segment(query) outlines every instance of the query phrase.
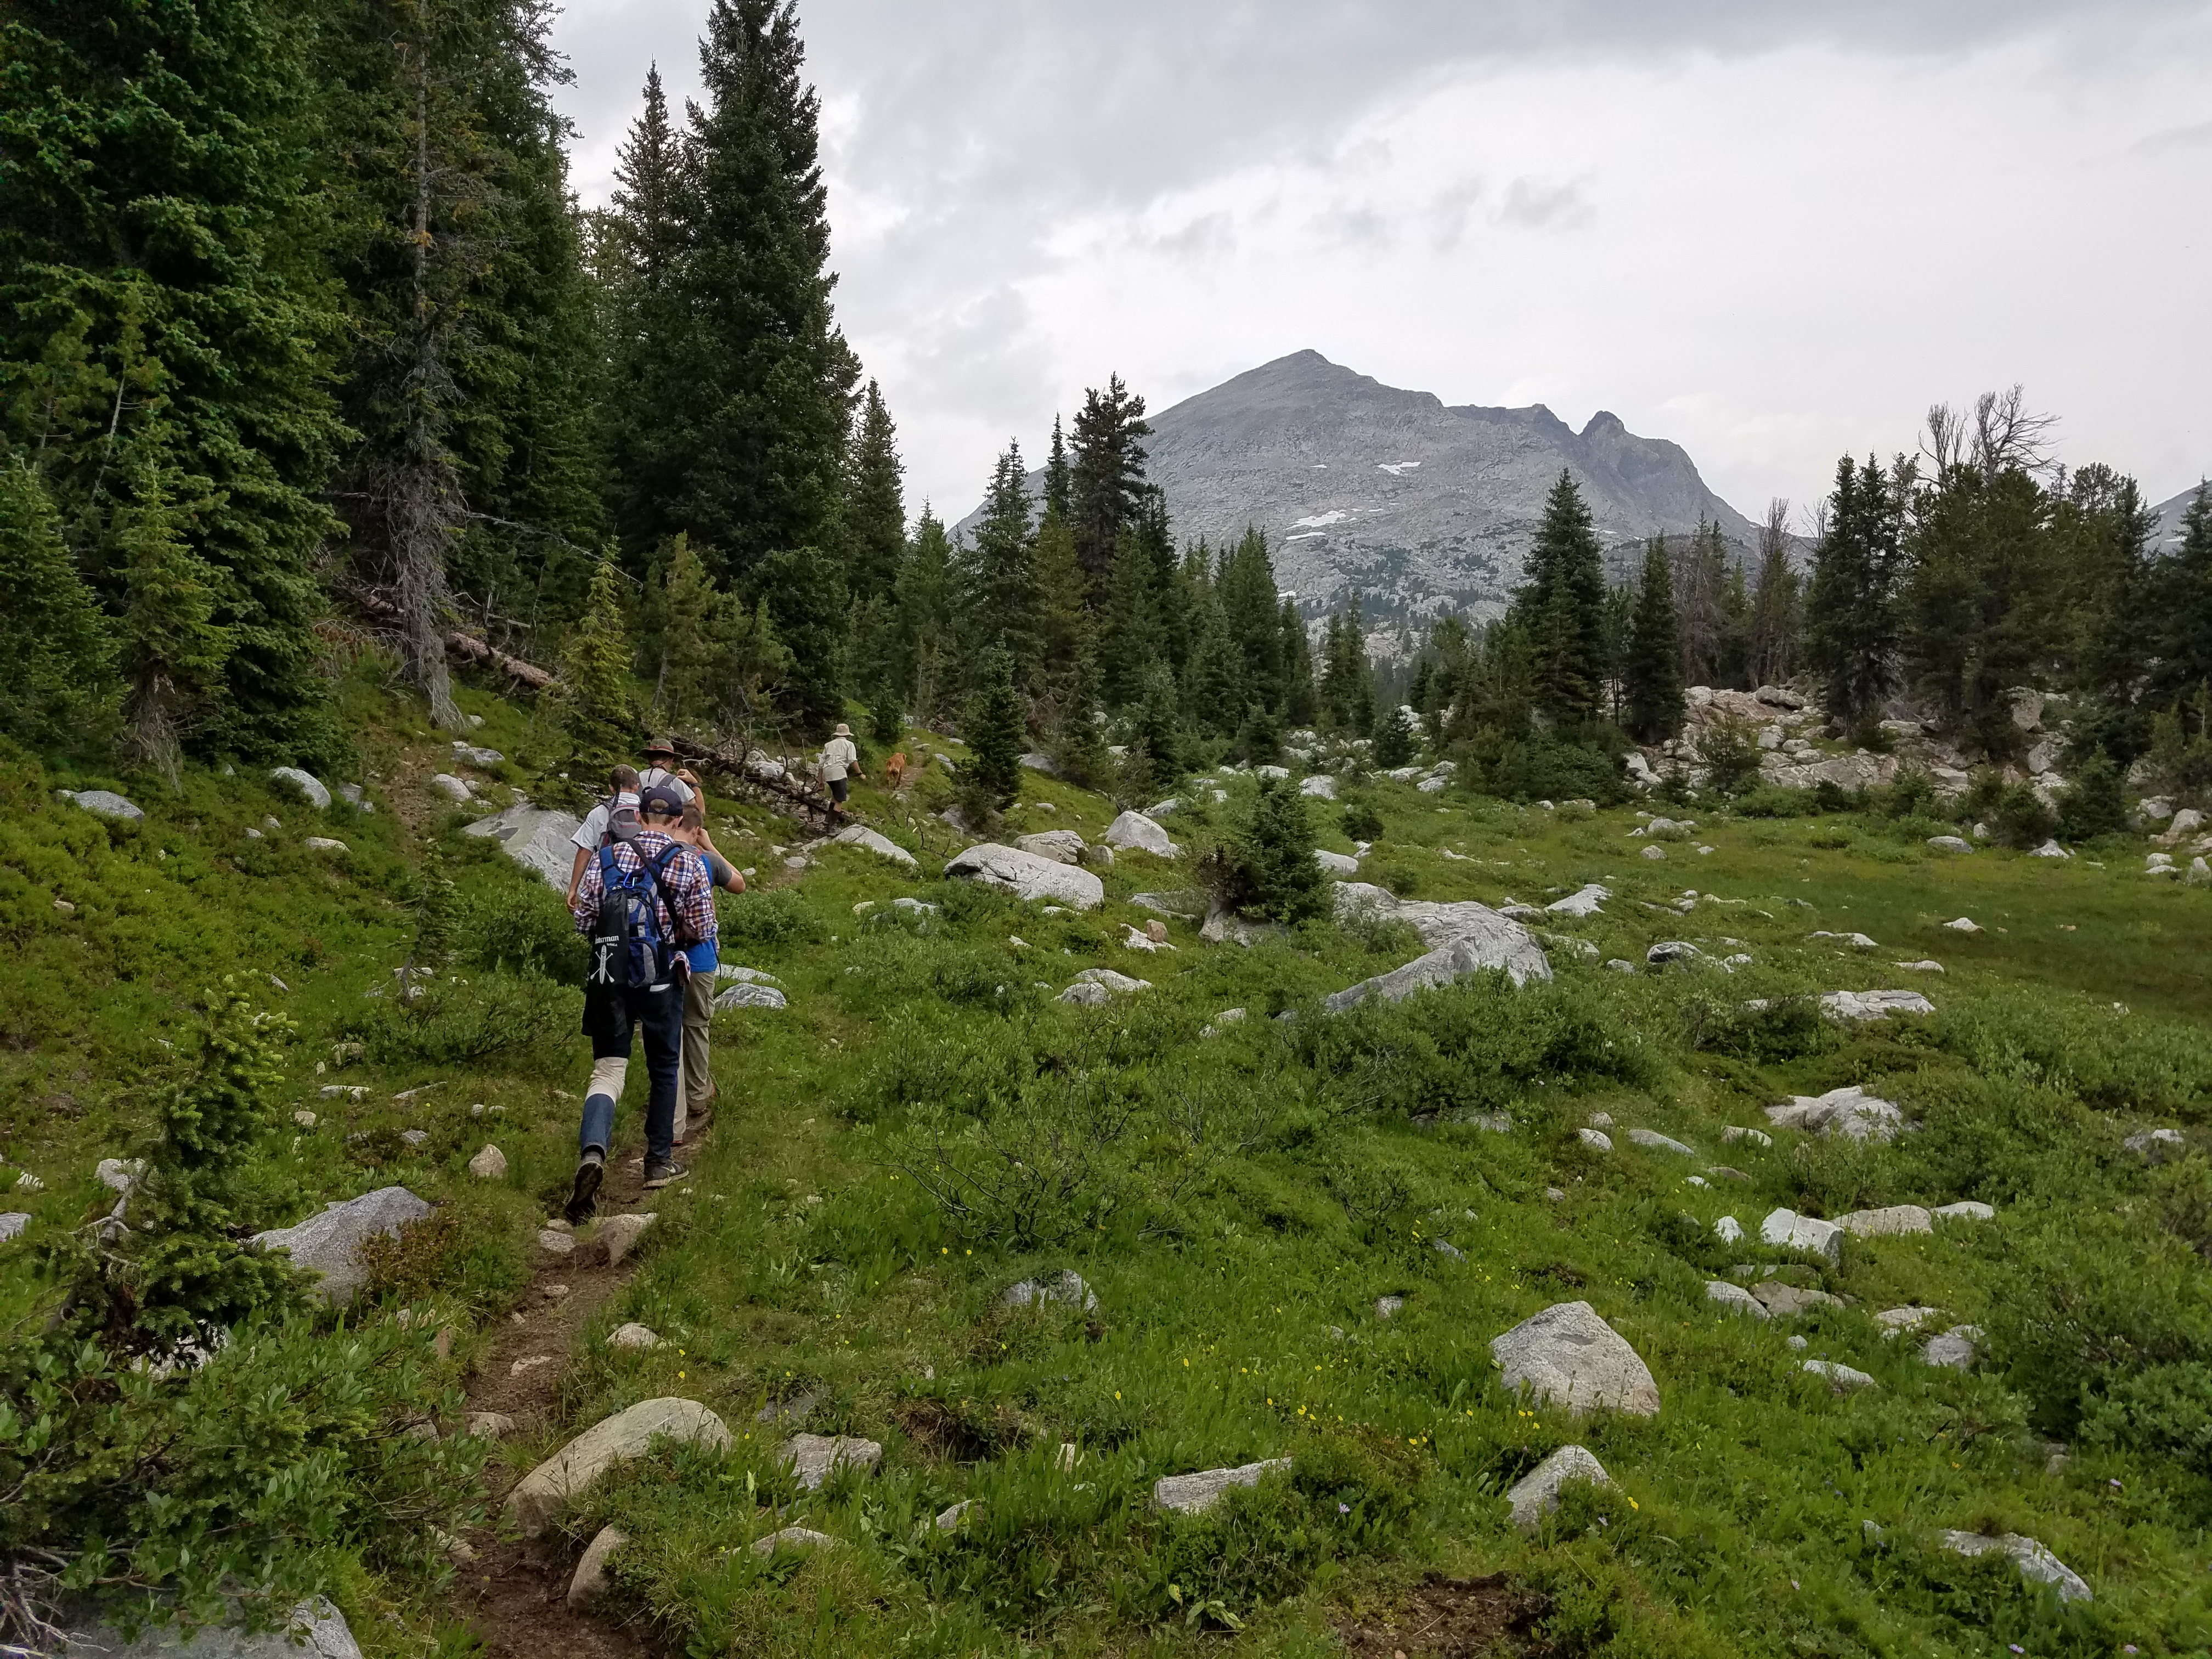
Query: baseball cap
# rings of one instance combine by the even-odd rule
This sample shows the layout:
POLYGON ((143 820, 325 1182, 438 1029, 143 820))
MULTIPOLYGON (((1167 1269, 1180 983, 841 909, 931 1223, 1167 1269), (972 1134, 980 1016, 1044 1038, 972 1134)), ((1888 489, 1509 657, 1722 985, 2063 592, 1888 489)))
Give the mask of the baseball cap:
POLYGON ((676 790, 663 783, 657 783, 644 790, 639 798, 638 810, 641 817, 682 817, 684 805, 684 799, 676 790))

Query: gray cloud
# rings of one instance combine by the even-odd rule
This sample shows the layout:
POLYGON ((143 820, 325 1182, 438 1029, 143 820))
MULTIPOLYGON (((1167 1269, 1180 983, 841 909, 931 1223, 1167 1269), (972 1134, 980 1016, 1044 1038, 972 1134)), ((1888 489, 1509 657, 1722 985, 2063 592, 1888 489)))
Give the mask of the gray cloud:
MULTIPOLYGON (((2197 95, 2103 118, 2097 155, 2166 170, 2175 202, 2202 198, 2210 7, 2197 0, 1129 0, 1109 8, 1006 0, 809 0, 801 15, 823 108, 842 320, 897 413, 915 487, 946 503, 975 494, 1007 435, 1040 444, 1054 411, 1119 368, 1163 404, 1270 355, 1310 344, 1367 371, 1463 401, 1549 401, 1564 412, 1613 406, 1640 429, 1679 438, 1737 495, 1813 494, 1835 448, 1905 442, 1937 375, 2075 390, 2080 372, 2042 366, 2056 337, 2046 323, 2111 276, 2075 237, 2011 337, 1972 260, 1996 232, 1958 228, 2017 147, 1974 132, 1902 161, 1891 143, 1898 122, 1930 120, 1913 88, 1990 65, 1984 116, 2001 125, 2038 86, 2068 82, 2075 104, 2120 108, 2145 70, 2197 64, 2197 95), (1864 187, 1885 191, 1891 227, 1867 227, 1844 270, 1809 246, 1828 201, 1850 202, 1843 159, 1880 152, 1864 187), (1733 131, 1674 95, 1670 77, 1702 77, 1709 99, 1758 104, 1768 73, 1807 76, 1805 102, 1733 131), (1667 237, 1772 218, 1771 248, 1726 258, 1667 237), (1595 154, 1588 134, 1627 98, 1648 123, 1595 154), (1452 98, 1462 131, 1406 131, 1401 115, 1452 98), (1820 93, 1839 66, 1881 106, 1821 107, 1820 93), (1919 237, 1929 271, 1910 289, 1889 280, 1900 240, 1919 237), (1482 106, 1502 98, 1523 113, 1517 127, 1484 124, 1482 106), (1723 295, 1712 283, 1765 264, 1771 277, 1723 295), (1947 294, 1978 295, 1975 313, 1950 318, 1947 294), (1540 81, 1553 100, 1514 100, 1540 81), (1674 170, 1631 164, 1662 151, 1674 170)), ((577 187, 598 200, 650 59, 679 96, 696 82, 695 39, 707 0, 572 0, 556 35, 578 75, 561 101, 580 128, 577 187)), ((2168 328, 2161 385, 2212 372, 2212 351, 2194 308, 2168 328)), ((2203 416, 2175 415, 2147 465, 2197 472, 2212 456, 2203 416)), ((2118 196, 2077 156, 2054 156, 2050 196, 2093 216, 2118 196)), ((2120 408, 2138 363, 2118 343, 2102 355, 2120 408)), ((2130 317, 2156 313, 2163 290, 2130 293, 2130 317)), ((2052 264, 2017 246, 2014 269, 2052 264)))

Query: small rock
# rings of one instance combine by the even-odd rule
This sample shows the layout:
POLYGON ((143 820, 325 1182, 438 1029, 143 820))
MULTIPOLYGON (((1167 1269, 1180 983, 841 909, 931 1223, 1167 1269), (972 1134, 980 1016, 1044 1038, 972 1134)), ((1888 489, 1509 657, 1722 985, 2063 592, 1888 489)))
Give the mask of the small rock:
POLYGON ((860 1438, 799 1434, 786 1443, 779 1453, 781 1461, 790 1467, 799 1485, 805 1491, 817 1491, 841 1468, 850 1467, 872 1474, 880 1463, 883 1449, 879 1443, 860 1438))
POLYGON ((1761 1224, 1760 1237, 1767 1245, 1821 1255, 1832 1261, 1840 1259, 1843 1230, 1831 1222, 1801 1215, 1787 1208, 1778 1208, 1768 1215, 1761 1224))
POLYGON ((700 1403, 675 1396, 644 1401, 593 1425, 535 1468, 517 1485, 506 1499, 506 1513, 526 1537, 538 1537, 570 1498, 581 1495, 612 1466, 643 1455, 655 1440, 664 1437, 723 1449, 731 1443, 728 1431, 719 1417, 700 1403))
POLYGON ((632 1322, 619 1326, 607 1338, 608 1346, 617 1349, 628 1351, 650 1350, 659 1346, 660 1340, 655 1333, 643 1324, 632 1322))
POLYGON ((936 1530, 948 1533, 957 1530, 963 1516, 979 1500, 967 1499, 955 1503, 940 1512, 936 1517, 933 1524, 936 1530))
POLYGON ((773 986, 756 982, 740 981, 720 992, 713 1000, 712 1007, 718 1012, 748 1007, 770 1009, 783 1009, 788 1005, 785 993, 773 986))
POLYGON ((553 1357, 549 1355, 537 1355, 517 1359, 510 1366, 510 1377, 520 1377, 532 1370, 553 1364, 555 1361, 553 1357))
POLYGON ((1391 1319, 1405 1307, 1406 1298, 1402 1296, 1392 1294, 1377 1297, 1374 1304, 1374 1310, 1378 1318, 1385 1320, 1391 1319))
POLYGON ((540 1230, 537 1237, 537 1244, 539 1250, 551 1256, 564 1258, 573 1255, 576 1248, 576 1241, 572 1234, 548 1227, 540 1230))
POLYGON ((1752 1287, 1749 1292, 1773 1317, 1790 1318, 1819 1308, 1844 1306, 1839 1298, 1822 1291, 1795 1286, 1778 1279, 1765 1279, 1752 1287))
POLYGON ((1289 1472, 1292 1459, 1283 1457, 1260 1461, 1231 1468, 1220 1468, 1182 1475, 1163 1476, 1154 1484, 1153 1500, 1160 1508, 1182 1514, 1201 1513, 1214 1504, 1232 1486, 1255 1487, 1264 1475, 1275 1471, 1289 1472))
POLYGON ((1966 1371, 1972 1369, 1978 1352, 1978 1340, 1982 1334, 1980 1327, 1960 1324, 1930 1339, 1922 1350, 1921 1360, 1926 1365, 1966 1371))
POLYGON ((305 838, 302 844, 307 850, 324 853, 347 854, 350 852, 348 845, 342 841, 328 837, 309 836, 305 838))
POLYGON ((1638 971, 1636 964, 1626 959, 1615 957, 1607 960, 1603 965, 1607 970, 1633 974, 1638 971))
POLYGON ((567 1604, 571 1610, 582 1611, 599 1601, 609 1589, 606 1565, 609 1558, 629 1540, 612 1525, 603 1527, 592 1540, 576 1566, 567 1593, 567 1604))
POLYGON ((598 1226, 593 1241, 609 1267, 618 1266, 656 1219, 657 1212, 615 1214, 607 1218, 598 1226))
POLYGON ((279 767, 270 773, 271 780, 293 788, 319 811, 327 811, 331 804, 331 796, 327 788, 311 775, 296 768, 279 767))
POLYGON ((1600 1110, 1590 1113, 1586 1121, 1589 1127, 1607 1132, 1615 1127, 1615 1121, 1609 1113, 1600 1110))
POLYGON ((1939 1314, 1938 1309, 1915 1304, 1883 1310, 1874 1316, 1874 1322, 1881 1328, 1884 1340, 1893 1340, 1902 1332, 1910 1332, 1939 1314))
POLYGON ((1971 842, 1958 836, 1946 834, 1928 838, 1926 845, 1939 850, 1958 854, 1972 854, 1974 850, 1971 842))
POLYGON ((1793 1334, 1787 1339, 1787 1346, 1793 1350, 1802 1351, 1809 1346, 1808 1339, 1800 1334, 1793 1334))
POLYGON ((1581 1445, 1568 1444, 1553 1452, 1506 1492, 1511 1524, 1526 1531, 1540 1527, 1545 1516, 1558 1510, 1559 1488, 1569 1480, 1580 1480, 1600 1486, 1611 1486, 1610 1477, 1597 1458, 1581 1445))
POLYGON ((1841 1363, 1814 1359, 1800 1362, 1802 1371, 1821 1376, 1828 1382, 1832 1391, 1838 1394, 1862 1389, 1879 1387, 1877 1381, 1869 1374, 1841 1363))
POLYGON ((2031 851, 2027 856, 2043 859, 2069 860, 2073 855, 2053 839, 2047 841, 2031 851))
POLYGON ((1725 1243, 1739 1242, 1744 1236, 1743 1229, 1736 1218, 1731 1215, 1721 1217, 1715 1224, 1714 1231, 1717 1237, 1725 1243))
POLYGON ((2159 1127, 2140 1131, 2125 1138, 2122 1145, 2128 1151, 2148 1156, 2156 1153, 2178 1153, 2186 1149, 2186 1137, 2182 1132, 2168 1127, 2159 1127))
POLYGON ((1182 849, 1170 840, 1164 828, 1146 814, 1127 810, 1115 818, 1101 838, 1103 844, 1119 850, 1139 850, 1163 857, 1179 857, 1182 849))
POLYGON ((1670 965, 1692 966, 1705 955, 1697 946, 1686 941, 1674 940, 1656 944, 1648 950, 1646 958, 1647 963, 1655 969, 1662 969, 1670 965))
POLYGON ((781 1528, 755 1541, 750 1547, 754 1553, 765 1558, 773 1556, 779 1549, 807 1550, 834 1546, 836 1540, 830 1535, 802 1526, 793 1526, 781 1528))
POLYGON ((1926 997, 1918 993, 1893 990, 1870 990, 1856 992, 1839 991, 1823 994, 1820 1000, 1826 1016, 1842 1022, 1862 1022, 1886 1018, 1893 1014, 1931 1015, 1936 1011, 1926 997))
POLYGON ((504 1155, 495 1145, 488 1144, 468 1161, 466 1167, 472 1176, 481 1180, 495 1180, 502 1178, 507 1171, 508 1164, 504 1155))
POLYGON ((428 1143, 429 1138, 428 1132, 416 1128, 400 1131, 399 1139, 410 1149, 418 1150, 428 1143))
POLYGON ((1008 1307, 1033 1307, 1054 1302, 1089 1312, 1097 1310, 1100 1304, 1095 1291, 1073 1270, 1065 1269, 1017 1282, 1007 1289, 1000 1298, 1001 1305, 1008 1307))
POLYGON ((145 815, 142 810, 124 796, 107 790, 64 791, 56 792, 80 809, 105 818, 130 822, 143 820, 145 815))
POLYGON ((1895 1103, 1870 1095, 1861 1085, 1847 1085, 1819 1097, 1794 1097, 1785 1103, 1765 1109, 1771 1123, 1777 1127, 1795 1128, 1831 1136, 1840 1134, 1858 1140, 1887 1141, 1893 1139, 1905 1123, 1903 1112, 1895 1103))
POLYGON ((1946 1548, 1972 1558, 1993 1550, 2003 1553, 2014 1561, 2022 1577, 2029 1582, 2054 1586, 2061 1602, 2094 1600, 2089 1586, 2037 1540, 2017 1534, 1993 1537, 1948 1529, 1936 1534, 1946 1548))
POLYGON ((1463 1262, 1467 1260, 1466 1254, 1446 1239, 1438 1238, 1432 1241, 1434 1249, 1455 1261, 1463 1262))
POLYGON ((1977 1200, 1964 1200, 1935 1208, 1930 1213, 1936 1220, 1987 1220, 1995 1218, 1996 1212, 1992 1206, 1977 1200))
POLYGON ((1944 974, 1946 970, 1941 963, 1931 959, 1923 959, 1917 961, 1899 962, 1893 964, 1899 970, 1944 974))
POLYGON ((1641 857, 1648 860, 1657 861, 1663 861, 1667 857, 1666 850, 1662 845, 1648 845, 1641 849, 1641 857))
POLYGON ((1583 1127, 1577 1131, 1578 1138, 1583 1144, 1601 1152, 1610 1152, 1613 1149, 1613 1143, 1610 1138, 1601 1131, 1583 1127))
POLYGON ((110 1158, 100 1160, 95 1170, 95 1176, 100 1184, 119 1194, 128 1194, 145 1170, 143 1159, 124 1159, 110 1158))
POLYGON ((1656 1382, 1638 1354, 1584 1301, 1553 1304, 1492 1340, 1491 1348, 1509 1391, 1527 1387, 1537 1401, 1561 1405, 1575 1413, 1608 1408, 1644 1417, 1657 1414, 1661 1401, 1656 1382))
POLYGON ((457 803, 465 803, 472 799, 471 787, 466 781, 449 774, 441 773, 433 775, 428 781, 429 787, 457 803))
POLYGON ((1357 858, 1325 849, 1316 849, 1314 855, 1316 862, 1325 872, 1335 875, 1356 875, 1360 868, 1360 860, 1357 858))
POLYGON ((27 1212, 12 1212, 0 1213, 0 1242, 12 1241, 21 1235, 33 1218, 27 1212))
POLYGON ((1771 1135, 1758 1129, 1737 1126, 1729 1126, 1723 1128, 1722 1138, 1725 1145, 1745 1141, 1763 1147, 1771 1147, 1772 1142, 1771 1135))
POLYGON ((1965 933, 1978 933, 1983 930, 1969 918, 1961 916, 1941 925, 1947 929, 1965 933))
POLYGON ((1655 1131, 1639 1127, 1628 1130, 1628 1138, 1634 1144, 1650 1150, 1662 1151, 1687 1157, 1698 1157, 1694 1149, 1655 1131))
POLYGON ((1717 1303, 1730 1312, 1749 1315, 1762 1320, 1770 1318, 1770 1312, 1765 1304, 1741 1286, 1725 1281, 1714 1280, 1705 1283, 1705 1294, 1708 1301, 1717 1303))
POLYGON ((1548 1186, 1545 1190, 1545 1196, 1549 1202, 1557 1203, 1564 1201, 1567 1195, 1564 1189, 1548 1186))

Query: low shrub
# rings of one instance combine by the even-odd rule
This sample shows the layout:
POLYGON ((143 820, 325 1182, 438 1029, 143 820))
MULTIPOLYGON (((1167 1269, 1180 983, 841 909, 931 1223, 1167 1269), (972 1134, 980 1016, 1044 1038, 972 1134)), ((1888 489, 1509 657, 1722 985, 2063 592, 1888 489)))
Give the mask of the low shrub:
POLYGON ((726 945, 771 947, 817 941, 826 935, 826 927, 795 890, 782 888, 718 896, 719 939, 726 945))
POLYGON ((451 977, 413 984, 417 994, 403 996, 396 981, 367 1009, 342 1018, 336 1030, 339 1039, 360 1042, 370 1064, 449 1066, 520 1056, 573 1036, 580 1017, 581 992, 574 986, 497 973, 480 973, 465 980, 451 977))

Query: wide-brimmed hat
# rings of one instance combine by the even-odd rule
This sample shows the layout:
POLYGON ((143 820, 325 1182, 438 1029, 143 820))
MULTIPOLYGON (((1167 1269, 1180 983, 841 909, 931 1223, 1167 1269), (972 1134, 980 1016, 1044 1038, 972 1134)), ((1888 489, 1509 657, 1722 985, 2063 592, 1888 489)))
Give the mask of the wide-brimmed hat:
POLYGON ((641 752, 648 756, 659 754, 665 754, 673 757, 676 752, 672 738, 661 737, 649 740, 645 745, 641 752))
POLYGON ((841 722, 834 728, 833 736, 849 738, 852 734, 849 726, 846 723, 841 722))

